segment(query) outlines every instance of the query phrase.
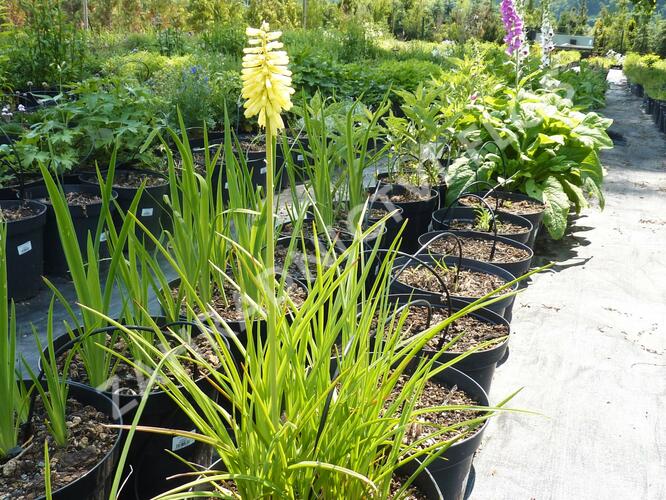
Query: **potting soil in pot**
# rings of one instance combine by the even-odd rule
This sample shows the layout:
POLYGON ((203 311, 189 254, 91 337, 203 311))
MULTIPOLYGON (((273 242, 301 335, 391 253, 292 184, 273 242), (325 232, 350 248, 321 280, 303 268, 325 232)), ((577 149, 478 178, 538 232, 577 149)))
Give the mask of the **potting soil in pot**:
MULTIPOLYGON (((462 237, 459 240, 463 248, 463 257, 479 261, 496 263, 494 262, 507 263, 518 262, 528 258, 531 254, 527 250, 499 241, 495 243, 495 250, 492 262, 489 258, 493 247, 493 240, 478 238, 462 237)), ((449 239, 440 239, 428 245, 427 251, 442 255, 451 255, 456 256, 458 252, 457 244, 449 239)))
POLYGON ((432 198, 432 194, 430 190, 410 189, 406 188, 405 190, 398 193, 383 194, 379 193, 374 196, 374 192, 371 196, 372 201, 399 203, 406 203, 430 200, 432 198))
MULTIPOLYGON (((101 204, 103 200, 99 195, 93 193, 85 192, 79 192, 74 191, 65 193, 65 200, 69 206, 76 206, 85 207, 91 205, 101 204)), ((37 200, 44 203, 51 204, 50 199, 47 197, 37 200)))
POLYGON ((0 208, 0 221, 8 222, 12 222, 21 220, 39 214, 39 210, 35 208, 28 205, 18 205, 20 206, 9 208, 0 208))
MULTIPOLYGON (((483 321, 468 315, 456 320, 430 340, 424 347, 425 350, 434 351, 440 350, 442 345, 446 345, 455 338, 462 334, 455 344, 447 350, 451 352, 464 352, 482 343, 502 338, 509 334, 509 328, 503 324, 495 324, 483 321)), ((403 325, 402 335, 407 338, 416 335, 448 318, 448 311, 441 307, 433 308, 429 325, 428 318, 429 312, 427 306, 410 306, 408 314, 403 325)), ((480 350, 492 349, 496 344, 494 343, 480 350)))
MULTIPOLYGON (((241 321, 245 319, 241 294, 234 287, 227 283, 223 285, 224 291, 220 291, 217 285, 214 286, 210 303, 213 309, 226 321, 241 321)), ((307 298, 307 290, 297 282, 285 283, 286 287, 286 292, 297 308, 300 308, 307 298)), ((195 314, 201 314, 203 313, 196 304, 190 304, 195 314)), ((178 288, 172 288, 172 295, 176 300, 179 292, 178 288)), ((187 305, 183 303, 181 307, 182 313, 186 313, 188 309, 187 305)), ((247 305, 244 309, 247 310, 247 305)))
MULTIPOLYGON (((461 219, 453 219, 447 222, 448 228, 452 230, 469 231, 476 231, 488 233, 494 233, 492 229, 481 228, 476 221, 461 219)), ((508 235, 525 233, 527 231, 526 227, 511 223, 502 221, 500 216, 495 221, 498 235, 508 235)))
POLYGON ((113 180, 113 187, 124 188, 138 188, 145 182, 146 187, 165 186, 169 181, 167 179, 156 173, 151 172, 133 171, 122 171, 117 172, 113 180))
MULTIPOLYGON (((142 394, 149 379, 138 372, 136 368, 124 362, 119 360, 112 375, 109 379, 109 387, 99 389, 122 395, 132 396, 142 394)), ((214 367, 219 366, 219 362, 214 349, 206 335, 199 335, 190 339, 189 344, 194 351, 214 367)), ((73 356, 69 369, 69 378, 79 383, 89 384, 88 378, 83 360, 78 353, 73 356)), ((114 352, 125 357, 132 358, 126 339, 118 338, 112 346, 114 352)), ((196 374, 200 372, 200 366, 185 359, 180 359, 181 363, 186 371, 196 374)), ((62 369, 68 352, 63 352, 58 359, 58 366, 62 369)), ((171 348, 179 345, 177 341, 173 339, 171 348)), ((107 336, 107 346, 112 338, 107 336)))
MULTIPOLYGON (((442 427, 450 427, 480 417, 484 412, 470 409, 462 410, 436 411, 422 415, 418 418, 421 422, 411 424, 404 436, 404 441, 408 444, 418 441, 426 435, 440 431, 442 427)), ((425 385, 424 390, 414 406, 414 410, 418 410, 433 407, 458 405, 463 406, 478 406, 479 403, 455 386, 450 387, 428 380, 425 385)), ((420 448, 424 449, 438 442, 450 440, 467 433, 473 429, 467 426, 462 426, 445 432, 432 439, 426 439, 420 444, 420 448)), ((401 391, 410 376, 402 374, 384 406, 388 406, 401 391)))
MULTIPOLYGON (((530 215, 543 211, 544 206, 537 201, 525 200, 509 200, 500 197, 498 209, 507 212, 517 215, 530 215)), ((485 206, 476 197, 462 197, 458 202, 462 205, 470 207, 478 207, 485 206)), ((484 200, 494 209, 498 200, 491 195, 484 198, 484 200)))
POLYGON ((118 431, 104 426, 113 422, 108 416, 91 406, 82 404, 71 397, 67 403, 66 423, 69 430, 69 435, 66 446, 61 448, 55 445, 46 425, 47 416, 41 401, 37 398, 33 420, 33 435, 30 442, 23 445, 23 451, 15 457, 8 460, 0 461, 0 498, 15 500, 31 500, 45 495, 44 478, 44 442, 48 439, 52 490, 55 491, 85 475, 102 461, 116 443, 118 431))
MULTIPOLYGON (((289 261, 290 265, 286 271, 288 275, 296 279, 302 280, 316 278, 317 274, 317 257, 314 250, 303 253, 301 249, 301 243, 297 242, 294 246, 292 253, 288 256, 289 250, 288 246, 278 244, 275 249, 275 266, 277 270, 284 270, 286 261, 289 261), (308 270, 306 272, 306 265, 308 270)), ((325 248, 321 245, 320 250, 321 265, 324 272, 332 266, 335 261, 333 256, 326 252, 325 248)))
MULTIPOLYGON (((435 266, 430 266, 440 277, 452 295, 469 298, 481 297, 504 285, 507 282, 498 276, 481 272, 464 269, 457 275, 455 267, 444 268, 435 266), (453 282, 458 275, 457 283, 453 282)), ((403 270, 397 278, 399 282, 414 288, 436 292, 444 292, 438 279, 434 276, 432 271, 424 266, 409 266, 403 270)), ((509 289, 501 290, 498 295, 509 293, 509 289)), ((394 270, 396 274, 401 268, 394 270)))
POLYGON ((413 484, 408 487, 402 494, 398 495, 399 491, 409 478, 401 475, 395 476, 395 474, 391 480, 390 491, 388 500, 430 500, 426 494, 421 491, 418 487, 413 484))

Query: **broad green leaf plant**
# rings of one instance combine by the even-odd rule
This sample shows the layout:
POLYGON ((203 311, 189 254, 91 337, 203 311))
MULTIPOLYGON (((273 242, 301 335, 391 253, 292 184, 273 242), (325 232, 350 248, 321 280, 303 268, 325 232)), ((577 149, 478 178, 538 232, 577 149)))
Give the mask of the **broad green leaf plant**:
POLYGON ((467 145, 466 153, 453 163, 447 173, 447 201, 452 202, 475 181, 488 181, 501 184, 503 188, 522 192, 545 203, 544 224, 553 238, 558 239, 564 235, 571 206, 578 213, 589 205, 590 198, 597 198, 600 208, 604 206, 602 187, 604 172, 599 155, 600 150, 612 148, 612 142, 606 131, 613 121, 592 112, 584 113, 573 110, 571 102, 554 92, 533 93, 521 89, 516 93, 507 89, 504 95, 485 98, 470 106, 457 124, 467 145), (501 149, 501 154, 476 149, 487 141, 492 141, 501 149))

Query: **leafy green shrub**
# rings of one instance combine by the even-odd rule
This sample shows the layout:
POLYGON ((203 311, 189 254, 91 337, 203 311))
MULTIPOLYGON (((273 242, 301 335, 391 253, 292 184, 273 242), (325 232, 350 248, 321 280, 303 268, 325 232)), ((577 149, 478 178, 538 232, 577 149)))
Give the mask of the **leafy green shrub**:
POLYGON ((132 32, 125 35, 121 41, 120 46, 124 51, 129 52, 146 51, 155 50, 157 47, 157 40, 154 33, 148 32, 132 32))
POLYGON ((243 28, 238 25, 224 25, 220 26, 214 25, 202 33, 201 38, 203 49, 208 52, 227 54, 241 59, 246 41, 246 36, 243 28))
POLYGON ((356 99, 362 96, 364 104, 373 105, 378 104, 390 89, 414 91, 420 83, 442 74, 442 68, 436 64, 418 59, 401 61, 385 61, 374 65, 368 61, 344 64, 320 57, 305 58, 300 63, 291 65, 294 73, 294 83, 297 89, 305 91, 308 95, 313 95, 318 90, 325 96, 335 95, 339 97, 356 99))
POLYGON ((624 71, 627 76, 632 82, 643 86, 647 95, 653 99, 666 100, 666 60, 661 59, 656 55, 649 55, 641 56, 632 52, 626 56, 624 64, 624 71))
POLYGON ((161 79, 161 73, 177 70, 194 65, 194 57, 190 54, 182 56, 172 57, 161 55, 155 52, 141 51, 124 55, 109 58, 103 65, 103 73, 112 77, 127 78, 132 78, 144 82, 150 79, 161 79))
POLYGON ((27 82, 32 82, 36 86, 45 86, 52 87, 75 81, 83 77, 87 54, 87 46, 86 34, 69 21, 61 3, 56 0, 28 0, 22 3, 22 8, 27 16, 22 31, 17 31, 9 48, 8 55, 11 62, 13 87, 23 89, 32 86, 27 82))
POLYGON ((169 123, 175 128, 179 122, 178 117, 178 109, 186 127, 203 127, 204 122, 209 129, 214 128, 215 122, 212 115, 212 90, 208 73, 200 66, 193 66, 181 70, 175 82, 175 87, 170 88, 170 94, 166 96, 169 100, 170 108, 168 114, 169 123))
POLYGON ((557 76, 561 83, 566 85, 572 92, 571 96, 573 103, 578 109, 585 110, 599 109, 605 105, 605 95, 608 88, 607 75, 607 70, 591 64, 582 60, 577 70, 571 69, 560 72, 557 76))
MULTIPOLYGON (((16 144, 22 168, 28 171, 36 171, 39 162, 47 164, 59 174, 69 171, 82 164, 89 167, 97 161, 101 165, 107 165, 117 140, 119 145, 118 162, 135 161, 139 163, 150 164, 155 162, 152 149, 141 149, 146 142, 151 143, 164 122, 163 113, 164 103, 147 88, 117 80, 94 78, 77 84, 72 90, 77 98, 40 110, 33 118, 36 122, 16 144)), ((15 163, 12 147, 0 145, 0 157, 5 156, 15 163)))
POLYGON ((593 113, 582 113, 574 110, 570 101, 554 93, 532 93, 522 90, 517 94, 510 92, 508 97, 488 98, 469 106, 459 120, 457 128, 464 131, 463 142, 468 144, 468 152, 447 170, 448 202, 452 202, 476 180, 496 182, 501 179, 509 189, 521 191, 546 203, 544 223, 552 237, 558 239, 564 235, 571 205, 578 212, 587 205, 589 197, 597 198, 603 208, 603 196, 601 189, 604 175, 598 152, 613 146, 606 132, 612 121, 593 113), (501 155, 477 149, 487 141, 493 141, 501 150, 501 155))
POLYGON ((564 50, 562 51, 558 51, 553 54, 551 58, 553 68, 554 67, 561 67, 570 65, 579 62, 581 59, 581 52, 574 50, 564 50))

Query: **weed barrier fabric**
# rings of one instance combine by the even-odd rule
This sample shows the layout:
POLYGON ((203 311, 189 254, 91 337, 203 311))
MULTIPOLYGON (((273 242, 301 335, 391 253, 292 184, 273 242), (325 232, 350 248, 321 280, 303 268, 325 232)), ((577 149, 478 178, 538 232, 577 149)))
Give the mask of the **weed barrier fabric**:
POLYGON ((601 156, 608 173, 605 183, 606 207, 603 213, 591 208, 575 221, 562 240, 554 243, 541 234, 537 245, 535 266, 553 259, 557 263, 551 272, 533 277, 531 285, 516 300, 508 360, 496 370, 490 397, 496 403, 521 386, 525 388, 508 406, 540 412, 543 416, 506 413, 490 423, 474 463, 476 478, 470 500, 505 499, 586 499, 627 498, 653 500, 666 498, 666 354, 666 198, 666 141, 641 108, 641 100, 631 95, 620 71, 612 70, 607 106, 601 113, 615 120, 611 130, 625 140, 616 141, 616 147, 601 156))

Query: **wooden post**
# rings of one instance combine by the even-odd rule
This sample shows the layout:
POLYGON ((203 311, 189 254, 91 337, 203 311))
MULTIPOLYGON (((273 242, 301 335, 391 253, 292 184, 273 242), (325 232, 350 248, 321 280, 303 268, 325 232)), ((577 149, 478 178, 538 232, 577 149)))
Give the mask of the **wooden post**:
POLYGON ((88 30, 89 28, 89 15, 88 4, 88 0, 82 0, 83 15, 83 19, 84 29, 88 30))

